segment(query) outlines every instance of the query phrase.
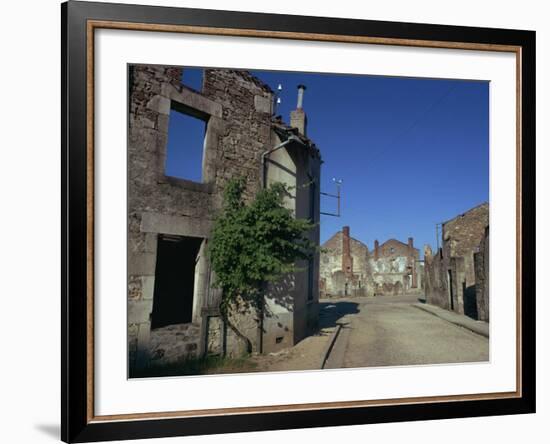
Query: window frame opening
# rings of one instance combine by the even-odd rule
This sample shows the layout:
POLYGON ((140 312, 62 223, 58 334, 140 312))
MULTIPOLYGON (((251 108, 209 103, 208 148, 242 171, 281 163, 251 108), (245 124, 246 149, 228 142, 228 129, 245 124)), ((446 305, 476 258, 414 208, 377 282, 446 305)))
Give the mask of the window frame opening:
POLYGON ((210 115, 181 103, 173 100, 171 102, 168 126, 166 134, 166 143, 163 173, 164 177, 173 181, 185 183, 191 183, 200 184, 205 183, 204 178, 206 148, 208 133, 208 126, 210 115), (187 146, 184 139, 183 143, 178 143, 177 147, 172 146, 174 137, 172 124, 173 113, 177 113, 185 118, 198 120, 204 124, 204 128, 202 142, 199 147, 191 146, 187 146), (200 158, 198 180, 196 176, 192 175, 187 176, 183 174, 180 175, 168 173, 169 169, 168 165, 175 154, 170 155, 176 149, 181 149, 189 152, 200 149, 200 158))

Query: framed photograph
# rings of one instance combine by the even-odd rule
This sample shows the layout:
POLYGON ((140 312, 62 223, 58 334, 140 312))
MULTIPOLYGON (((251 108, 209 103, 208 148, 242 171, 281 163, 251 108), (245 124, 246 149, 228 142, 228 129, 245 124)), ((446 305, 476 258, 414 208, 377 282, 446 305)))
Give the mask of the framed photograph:
POLYGON ((68 1, 62 5, 62 440, 81 442, 527 413, 535 412, 535 32, 527 31, 68 1))

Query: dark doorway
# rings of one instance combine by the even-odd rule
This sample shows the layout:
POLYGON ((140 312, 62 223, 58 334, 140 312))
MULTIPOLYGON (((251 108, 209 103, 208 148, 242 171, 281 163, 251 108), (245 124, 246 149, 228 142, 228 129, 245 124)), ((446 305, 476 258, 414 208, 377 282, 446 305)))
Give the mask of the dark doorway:
POLYGON ((478 319, 477 302, 476 288, 475 285, 470 285, 472 286, 467 287, 465 282, 463 282, 464 311, 465 315, 473 319, 478 319))
POLYGON ((174 324, 188 323, 192 321, 195 269, 197 257, 202 240, 201 238, 159 235, 155 276, 154 297, 151 324, 152 329, 174 324))
POLYGON ((448 286, 449 302, 450 308, 453 312, 454 310, 454 297, 453 286, 452 271, 448 269, 448 286))

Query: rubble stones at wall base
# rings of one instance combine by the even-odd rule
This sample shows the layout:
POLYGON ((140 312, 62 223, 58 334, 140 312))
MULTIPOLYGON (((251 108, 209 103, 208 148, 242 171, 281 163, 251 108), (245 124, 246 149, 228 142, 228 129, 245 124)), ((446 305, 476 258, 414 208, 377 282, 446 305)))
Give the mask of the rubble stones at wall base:
POLYGON ((162 365, 180 362, 183 360, 197 358, 199 354, 199 341, 200 325, 190 324, 177 324, 151 330, 150 343, 150 355, 151 365, 162 365))

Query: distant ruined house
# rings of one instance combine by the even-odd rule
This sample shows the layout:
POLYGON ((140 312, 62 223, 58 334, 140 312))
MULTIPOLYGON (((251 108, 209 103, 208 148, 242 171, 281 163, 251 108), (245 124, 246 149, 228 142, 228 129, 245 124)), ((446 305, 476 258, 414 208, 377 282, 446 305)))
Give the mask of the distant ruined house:
POLYGON ((380 245, 376 240, 374 249, 371 254, 366 244, 350 236, 350 228, 346 226, 322 245, 320 273, 320 281, 321 297, 326 297, 394 295, 420 291, 421 285, 422 265, 419 260, 419 251, 413 245, 413 239, 409 238, 407 245, 393 238, 380 245))
POLYGON ((338 232, 322 245, 320 272, 320 289, 322 297, 329 296, 367 296, 367 283, 369 272, 369 251, 366 245, 350 236, 350 228, 346 225, 342 230, 338 232))
MULTIPOLYGON (((246 71, 211 69, 204 70, 201 92, 181 84, 183 68, 143 65, 134 65, 129 67, 128 209, 128 336, 130 377, 136 369, 211 354, 239 355, 245 351, 244 341, 224 325, 219 313, 220 291, 212 286, 213 276, 207 253, 212 223, 221 206, 224 186, 231 177, 241 176, 246 179, 245 197, 250 200, 260 188, 278 180, 294 188, 285 203, 298 218, 307 218, 318 225, 308 234, 311 240, 319 244, 319 190, 321 157, 316 145, 306 136, 306 116, 302 106, 304 86, 299 89, 298 107, 292 114, 290 126, 272 116, 274 95, 269 87, 246 71), (204 141, 197 147, 200 159, 197 165, 200 180, 170 176, 166 171, 170 119, 197 119, 204 127, 204 141)), ((233 320, 251 341, 254 352, 272 352, 294 344, 316 329, 318 320, 318 288, 319 256, 317 252, 311 260, 298 264, 298 270, 276 285, 269 286, 265 302, 266 309, 259 320, 245 314, 233 320)), ((184 151, 183 159, 191 161, 184 151)))
POLYGON ((407 244, 392 238, 380 245, 377 239, 375 241, 371 264, 374 296, 381 295, 400 294, 419 291, 421 288, 419 281, 419 270, 422 266, 419 260, 419 250, 413 246, 413 238, 409 236, 407 244))
POLYGON ((483 203, 448 221, 442 223, 442 247, 434 253, 429 246, 425 246, 425 285, 427 302, 458 313, 480 320, 489 321, 489 203, 483 203))

